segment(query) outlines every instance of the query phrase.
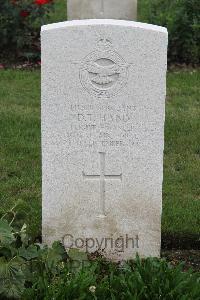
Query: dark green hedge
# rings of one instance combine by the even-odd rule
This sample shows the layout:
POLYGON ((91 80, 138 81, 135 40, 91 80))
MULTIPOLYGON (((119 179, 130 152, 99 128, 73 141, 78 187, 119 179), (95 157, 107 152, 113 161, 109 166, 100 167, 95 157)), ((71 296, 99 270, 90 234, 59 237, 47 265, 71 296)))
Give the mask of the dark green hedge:
POLYGON ((139 0, 140 16, 141 21, 167 27, 169 35, 168 62, 173 63, 200 64, 200 0, 139 0))
MULTIPOLYGON (((200 63, 200 0, 138 0, 139 4, 139 9, 140 21, 159 25, 167 27, 169 32, 169 46, 168 57, 169 63, 175 63, 198 64, 200 63)), ((0 52, 7 56, 8 52, 14 54, 16 57, 23 56, 30 59, 37 53, 39 58, 40 46, 39 37, 40 27, 44 22, 44 19, 46 23, 50 11, 52 10, 54 1, 48 0, 6 0, 4 1, 0 1, 0 37, 1 41, 0 46, 0 52), (37 5, 41 2, 43 4, 37 5)))
POLYGON ((21 57, 29 60, 33 60, 35 58, 40 58, 40 27, 49 20, 49 15, 53 8, 53 4, 52 0, 0 0, 0 58, 5 57, 9 60, 12 56, 18 59, 21 57))

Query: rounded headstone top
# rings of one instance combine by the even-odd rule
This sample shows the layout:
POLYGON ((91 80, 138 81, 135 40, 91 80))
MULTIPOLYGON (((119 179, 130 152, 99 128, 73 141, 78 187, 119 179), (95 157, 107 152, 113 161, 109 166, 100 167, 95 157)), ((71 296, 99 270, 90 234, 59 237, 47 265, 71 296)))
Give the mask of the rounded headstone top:
POLYGON ((130 21, 121 20, 105 19, 89 19, 87 20, 77 20, 54 23, 42 26, 41 29, 42 33, 44 31, 56 29, 60 29, 69 27, 78 26, 93 26, 100 25, 128 27, 136 28, 140 29, 149 30, 160 32, 167 33, 167 28, 155 25, 145 23, 130 21))

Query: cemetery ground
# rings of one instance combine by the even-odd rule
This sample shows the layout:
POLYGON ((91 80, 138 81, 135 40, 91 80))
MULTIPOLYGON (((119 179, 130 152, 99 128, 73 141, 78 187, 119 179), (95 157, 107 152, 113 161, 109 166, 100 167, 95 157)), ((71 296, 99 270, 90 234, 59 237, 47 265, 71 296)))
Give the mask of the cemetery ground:
MULTIPOLYGON (((196 70, 180 71, 168 72, 166 110, 164 166, 163 201, 162 234, 167 237, 174 237, 178 245, 181 239, 188 242, 193 240, 195 249, 195 240, 197 243, 200 227, 200 218, 199 214, 200 206, 200 192, 199 188, 200 174, 200 126, 199 121, 200 109, 199 88, 200 72, 196 70)), ((15 205, 19 199, 21 210, 26 212, 26 222, 28 221, 30 233, 33 239, 40 236, 41 228, 41 177, 40 112, 40 70, 31 71, 11 70, 1 70, 0 96, 1 126, 0 130, 1 138, 1 181, 0 185, 1 193, 1 212, 6 210, 15 205)), ((189 244, 185 244, 185 248, 188 248, 189 244)))
MULTIPOLYGON (((7 265, 10 274, 15 267, 15 282, 11 281, 12 288, 3 286, 3 295, 10 295, 17 298, 20 294, 18 288, 24 293, 22 299, 53 299, 73 299, 85 294, 82 299, 111 299, 126 299, 135 293, 135 299, 149 299, 150 294, 156 299, 158 291, 156 287, 161 286, 163 298, 166 293, 168 299, 184 299, 181 293, 189 293, 192 299, 198 299, 198 273, 193 277, 189 272, 183 273, 178 269, 171 269, 164 261, 160 261, 148 259, 142 263, 139 261, 125 265, 125 269, 118 269, 116 265, 106 263, 95 257, 91 264, 80 272, 75 271, 71 265, 59 271, 59 278, 55 270, 60 262, 63 252, 56 243, 53 249, 37 251, 32 242, 41 242, 41 171, 40 96, 40 70, 10 70, 0 70, 0 133, 1 145, 0 152, 1 178, 0 183, 1 199, 0 216, 12 209, 15 214, 14 226, 19 229, 26 222, 29 242, 29 248, 23 240, 22 245, 23 251, 18 251, 22 257, 26 257, 26 261, 39 277, 38 282, 33 275, 34 289, 24 287, 25 278, 19 274, 18 263, 14 260, 13 264, 7 265), (148 287, 149 292, 145 298, 144 285, 148 287), (184 281, 184 292, 182 288, 175 288, 184 281), (139 278, 137 274, 142 275, 143 283, 139 278), (37 256, 37 264, 34 266, 34 260, 37 256), (128 293, 122 298, 125 289, 128 293), (70 298, 62 298, 64 294, 70 298), (163 279, 158 283, 158 277, 163 279), (44 264, 44 257, 48 259, 44 264), (130 272, 133 268, 137 272, 130 272), (129 281, 136 284, 130 285, 129 281)), ((175 265, 182 261, 187 262, 183 270, 188 270, 191 266, 196 272, 200 271, 199 233, 200 227, 199 213, 200 209, 200 193, 199 189, 200 175, 200 132, 199 123, 200 107, 199 88, 200 70, 189 70, 168 72, 167 85, 165 136, 164 174, 163 193, 162 236, 162 256, 175 265)), ((10 229, 4 224, 4 236, 9 239, 10 229)), ((23 232, 15 232, 14 236, 18 240, 22 240, 23 232)), ((9 221, 14 217, 12 212, 5 216, 9 221)))
MULTIPOLYGON (((121 265, 107 263, 95 254, 88 259, 85 255, 70 253, 71 262, 59 243, 55 243, 52 249, 40 249, 41 235, 41 220, 42 204, 41 187, 42 183, 41 176, 40 81, 40 69, 23 70, 22 66, 22 70, 6 69, 0 71, 0 182, 0 299, 90 299, 178 299, 192 299, 199 300, 200 288, 199 280, 200 264, 200 191, 199 187, 200 177, 200 124, 199 120, 200 110, 200 69, 178 69, 168 72, 167 83, 164 165, 163 200, 162 229, 162 257, 171 262, 169 267, 165 260, 149 259, 143 261, 139 260, 121 265), (183 272, 181 267, 175 267, 181 262, 187 262, 183 267, 183 271, 187 271, 191 266, 195 273, 183 272), (6 223, 5 219, 11 222, 11 227, 6 223), (22 225, 27 224, 27 229, 22 225), (81 258, 85 263, 81 263, 81 258)), ((65 21, 66 9, 66 3, 62 0, 57 0, 56 5, 56 12, 52 16, 52 22, 65 21)))

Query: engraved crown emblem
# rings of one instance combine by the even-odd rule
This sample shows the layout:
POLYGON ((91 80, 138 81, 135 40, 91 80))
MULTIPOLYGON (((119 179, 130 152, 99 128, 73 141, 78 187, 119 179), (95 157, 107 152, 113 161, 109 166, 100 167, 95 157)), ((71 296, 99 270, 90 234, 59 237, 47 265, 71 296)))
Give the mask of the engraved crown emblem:
POLYGON ((103 38, 99 40, 98 44, 98 48, 101 52, 102 51, 110 50, 112 46, 112 44, 108 39, 104 38, 103 38))

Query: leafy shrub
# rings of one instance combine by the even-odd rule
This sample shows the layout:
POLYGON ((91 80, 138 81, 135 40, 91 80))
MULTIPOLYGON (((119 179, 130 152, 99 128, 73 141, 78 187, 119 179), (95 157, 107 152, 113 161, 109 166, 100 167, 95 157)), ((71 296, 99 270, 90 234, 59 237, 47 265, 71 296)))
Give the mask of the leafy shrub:
POLYGON ((44 24, 47 20, 50 12, 53 8, 53 4, 52 0, 5 0, 0 2, 0 37, 1 41, 0 46, 0 51, 5 57, 5 51, 7 55, 8 50, 13 56, 17 57, 24 56, 28 59, 31 59, 40 55, 40 44, 39 40, 40 34, 40 26, 44 24))
POLYGON ((21 208, 23 203, 20 199, 15 205, 0 218, 0 299, 21 299, 25 300, 34 299, 40 300, 47 299, 53 299, 55 300, 66 299, 135 299, 139 300, 152 299, 182 300, 191 299, 195 300, 199 299, 200 289, 200 274, 192 271, 184 272, 181 263, 178 267, 174 267, 164 259, 150 258, 143 260, 138 257, 134 261, 130 261, 122 264, 111 263, 99 258, 94 259, 94 255, 90 258, 84 253, 80 252, 76 249, 72 249, 67 253, 62 245, 58 242, 54 242, 51 248, 38 243, 33 243, 27 233, 26 225, 18 220, 18 212, 21 208))
POLYGON ((188 63, 196 64, 200 63, 200 0, 150 0, 143 0, 141 4, 141 13, 142 19, 146 22, 166 27, 168 28, 169 36, 169 41, 168 56, 169 62, 173 62, 188 63))
POLYGON ((34 289, 34 285, 36 282, 38 291, 47 289, 47 282, 54 280, 54 276, 59 273, 60 263, 64 261, 67 255, 63 246, 58 242, 54 243, 51 248, 47 248, 47 247, 37 243, 33 244, 30 238, 27 234, 26 224, 23 224, 20 228, 20 223, 17 219, 17 210, 21 205, 20 201, 16 205, 2 216, 0 220, 0 299, 21 299, 22 295, 29 286, 34 289))
MULTIPOLYGON (((121 266, 113 263, 108 263, 102 260, 93 262, 88 266, 85 266, 79 270, 74 270, 67 266, 60 272, 59 277, 55 278, 49 285, 48 290, 45 290, 44 299, 52 299, 56 300, 65 299, 102 299, 120 299, 143 300, 147 299, 185 300, 191 299, 195 300, 199 299, 200 291, 200 274, 190 272, 183 272, 182 265, 175 268, 165 261, 154 258, 149 258, 142 261, 138 256, 135 261, 131 261, 121 266)), ((34 299, 37 293, 36 292, 31 295, 34 299)))
POLYGON ((67 299, 132 299, 140 300, 151 299, 184 300, 189 299, 198 300, 200 293, 200 274, 191 271, 183 272, 183 264, 177 267, 173 267, 163 259, 151 258, 142 261, 138 256, 135 261, 119 264, 111 263, 99 258, 89 260, 86 254, 72 250, 67 254, 63 246, 57 241, 49 248, 40 244, 31 244, 29 237, 26 232, 26 227, 25 223, 19 230, 14 228, 16 212, 14 207, 0 219, 0 299, 45 300, 52 299, 56 300, 67 299))

